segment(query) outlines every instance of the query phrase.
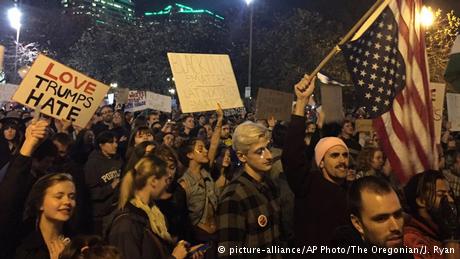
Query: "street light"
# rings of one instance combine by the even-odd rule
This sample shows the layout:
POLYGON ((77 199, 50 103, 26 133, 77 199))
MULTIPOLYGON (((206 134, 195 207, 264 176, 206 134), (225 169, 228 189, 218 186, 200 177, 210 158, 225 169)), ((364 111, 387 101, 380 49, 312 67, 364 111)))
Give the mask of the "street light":
POLYGON ((249 96, 246 95, 246 92, 245 95, 250 98, 251 98, 252 86, 252 55, 253 35, 253 6, 251 3, 254 1, 252 0, 245 0, 250 9, 250 13, 249 36, 249 47, 248 76, 248 88, 249 96))
POLYGON ((425 28, 430 27, 434 22, 434 18, 435 20, 434 14, 431 8, 432 7, 423 6, 420 12, 420 22, 425 28))
POLYGON ((15 7, 9 9, 8 12, 8 18, 10 22, 11 27, 15 29, 16 29, 17 34, 16 37, 16 42, 15 61, 15 75, 17 72, 18 50, 19 44, 19 37, 20 33, 21 23, 22 12, 15 6, 15 7))
POLYGON ((119 87, 118 86, 118 83, 114 82, 110 84, 110 87, 115 88, 119 87))

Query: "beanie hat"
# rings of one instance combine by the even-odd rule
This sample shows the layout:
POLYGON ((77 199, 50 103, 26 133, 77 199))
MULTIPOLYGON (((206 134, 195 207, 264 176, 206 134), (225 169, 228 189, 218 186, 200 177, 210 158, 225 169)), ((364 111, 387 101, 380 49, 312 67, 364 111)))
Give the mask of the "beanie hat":
POLYGON ((315 148, 315 161, 318 167, 320 163, 323 159, 327 151, 331 148, 335 146, 343 146, 347 151, 348 152, 349 151, 347 146, 346 145, 343 141, 343 140, 337 137, 326 137, 321 139, 320 139, 315 148))

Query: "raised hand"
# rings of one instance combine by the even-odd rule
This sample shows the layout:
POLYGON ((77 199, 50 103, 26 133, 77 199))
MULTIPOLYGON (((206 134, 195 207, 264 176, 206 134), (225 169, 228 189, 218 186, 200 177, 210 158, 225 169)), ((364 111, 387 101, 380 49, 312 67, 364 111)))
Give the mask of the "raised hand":
POLYGON ((306 102, 307 103, 315 88, 315 83, 316 75, 314 76, 310 76, 306 74, 294 87, 295 93, 297 98, 297 102, 302 101, 306 102))

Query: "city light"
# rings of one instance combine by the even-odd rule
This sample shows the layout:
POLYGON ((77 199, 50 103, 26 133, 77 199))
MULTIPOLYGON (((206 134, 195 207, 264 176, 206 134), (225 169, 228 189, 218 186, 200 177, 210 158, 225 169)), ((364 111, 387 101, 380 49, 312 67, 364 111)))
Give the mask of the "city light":
POLYGON ((118 86, 118 83, 114 82, 110 84, 110 87, 115 88, 119 87, 118 86))
POLYGON ((254 1, 252 0, 245 0, 248 6, 249 5, 254 1))
POLYGON ((13 7, 8 10, 8 18, 10 22, 11 27, 17 30, 20 30, 21 24, 21 20, 22 14, 20 10, 16 7, 13 7))
POLYGON ((433 23, 435 18, 432 10, 431 7, 423 6, 420 13, 420 22, 423 26, 428 27, 430 27, 433 23))
POLYGON ((175 93, 175 89, 172 89, 172 88, 168 90, 170 94, 174 95, 175 93))

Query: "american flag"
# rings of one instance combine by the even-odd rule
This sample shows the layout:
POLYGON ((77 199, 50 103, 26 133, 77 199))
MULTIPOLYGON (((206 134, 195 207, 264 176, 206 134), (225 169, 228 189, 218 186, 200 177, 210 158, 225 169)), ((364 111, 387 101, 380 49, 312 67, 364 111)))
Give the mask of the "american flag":
POLYGON ((435 143, 432 109, 425 52, 424 32, 418 21, 421 4, 421 0, 393 0, 385 2, 386 6, 374 22, 358 39, 341 46, 357 92, 358 99, 373 120, 373 126, 379 137, 381 146, 388 158, 394 172, 401 182, 405 182, 414 174, 429 169, 437 169, 437 159, 435 143))

